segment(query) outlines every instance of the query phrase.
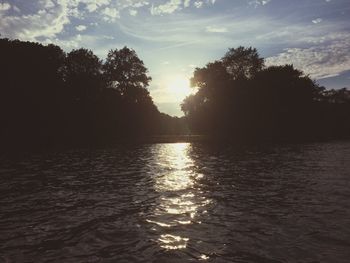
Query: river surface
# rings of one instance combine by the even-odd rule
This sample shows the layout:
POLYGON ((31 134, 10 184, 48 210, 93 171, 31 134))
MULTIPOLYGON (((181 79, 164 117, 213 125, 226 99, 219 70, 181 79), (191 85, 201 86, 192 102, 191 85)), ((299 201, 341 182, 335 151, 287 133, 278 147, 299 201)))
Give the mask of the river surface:
POLYGON ((217 262, 350 262, 350 142, 333 142, 242 148, 195 143, 158 144, 122 146, 111 149, 79 150, 41 154, 25 154, 15 157, 0 157, 0 262, 217 262))

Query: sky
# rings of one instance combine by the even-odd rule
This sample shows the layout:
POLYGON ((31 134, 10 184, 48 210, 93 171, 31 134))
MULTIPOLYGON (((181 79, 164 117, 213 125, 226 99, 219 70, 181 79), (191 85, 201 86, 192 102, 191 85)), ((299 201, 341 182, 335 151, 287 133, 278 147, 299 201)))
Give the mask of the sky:
POLYGON ((190 88, 188 80, 196 67, 203 67, 209 62, 221 58, 229 48, 241 46, 251 46, 257 48, 267 65, 275 65, 292 64, 297 68, 302 70, 321 85, 331 88, 350 87, 350 0, 170 0, 0 0, 0 31, 1 37, 40 42, 44 44, 53 43, 59 45, 67 52, 82 47, 90 49, 103 60, 106 56, 109 50, 126 46, 135 50, 146 66, 152 79, 149 90, 159 110, 173 116, 181 116, 180 104, 185 97, 196 90, 190 88))

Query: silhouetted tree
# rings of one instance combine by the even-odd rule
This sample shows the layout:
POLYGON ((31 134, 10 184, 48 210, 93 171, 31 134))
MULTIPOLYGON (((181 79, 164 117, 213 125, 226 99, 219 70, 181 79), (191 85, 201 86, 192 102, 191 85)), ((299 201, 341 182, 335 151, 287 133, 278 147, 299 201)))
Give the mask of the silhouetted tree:
POLYGON ((147 74, 147 69, 134 51, 126 47, 120 50, 111 50, 104 64, 91 50, 81 48, 65 54, 58 46, 52 45, 44 46, 38 43, 24 42, 18 40, 0 39, 0 70, 1 74, 0 119, 1 123, 0 136, 0 145, 2 149, 18 147, 48 147, 60 145, 87 145, 99 143, 109 143, 119 140, 165 133, 175 134, 181 126, 178 119, 160 113, 154 104, 147 88, 151 79, 147 74))
POLYGON ((146 68, 135 52, 127 47, 110 51, 104 63, 88 49, 73 50, 67 54, 55 45, 44 46, 40 44, 16 40, 0 39, 0 71, 1 75, 0 100, 0 144, 2 150, 17 147, 48 147, 60 145, 86 145, 100 143, 107 143, 127 138, 132 139, 157 134, 176 134, 187 133, 186 120, 193 133, 201 133, 239 140, 295 140, 317 138, 337 138, 350 137, 350 91, 346 88, 338 90, 326 90, 291 65, 266 67, 255 49, 241 47, 231 50, 221 59, 196 70, 191 81, 191 85, 198 88, 198 92, 186 98, 181 106, 186 118, 175 118, 160 113, 154 104, 147 88, 151 79, 148 75, 146 68))
POLYGON ((104 65, 104 73, 110 87, 116 89, 123 96, 135 101, 136 102, 144 96, 147 96, 146 88, 151 80, 151 79, 147 74, 147 70, 142 60, 139 59, 135 51, 125 47, 119 50, 118 49, 112 50, 108 53, 106 61, 104 65))
POLYGON ((73 96, 75 100, 79 100, 96 97, 96 94, 101 91, 103 85, 102 70, 102 62, 98 58, 91 50, 80 48, 82 49, 74 50, 67 54, 67 57, 65 61, 64 74, 64 80, 70 92, 74 94, 73 96))
POLYGON ((57 115, 57 106, 59 102, 59 95, 62 84, 61 71, 65 56, 64 52, 58 47, 53 45, 49 45, 45 47, 37 43, 23 42, 16 40, 0 39, 0 53, 1 91, 0 101, 1 107, 0 113, 1 119, 1 141, 8 143, 13 143, 13 137, 20 144, 30 143, 39 140, 45 143, 49 142, 52 138, 53 132, 56 128, 55 116, 57 115))
POLYGON ((108 87, 115 90, 120 94, 124 108, 122 115, 124 118, 120 124, 122 126, 128 126, 127 130, 132 130, 137 133, 151 133, 155 124, 156 119, 154 118, 158 112, 147 89, 148 85, 152 78, 147 75, 147 69, 144 65, 143 61, 139 59, 135 51, 125 47, 119 50, 117 49, 109 51, 104 67, 104 74, 108 87))
POLYGON ((264 65, 264 59, 260 57, 256 49, 251 47, 247 48, 241 46, 237 48, 230 48, 229 50, 222 59, 223 64, 228 72, 232 77, 233 79, 246 78, 251 78, 255 76, 259 71, 263 69, 264 65))
POLYGON ((332 137, 350 136, 350 112, 349 93, 347 89, 327 91, 299 70, 290 65, 265 67, 263 59, 259 57, 256 49, 240 47, 236 49, 230 49, 222 59, 208 64, 203 68, 197 68, 191 80, 191 85, 198 88, 198 92, 186 98, 182 103, 181 107, 193 132, 198 133, 210 134, 217 137, 231 138, 237 140, 295 140, 332 137))

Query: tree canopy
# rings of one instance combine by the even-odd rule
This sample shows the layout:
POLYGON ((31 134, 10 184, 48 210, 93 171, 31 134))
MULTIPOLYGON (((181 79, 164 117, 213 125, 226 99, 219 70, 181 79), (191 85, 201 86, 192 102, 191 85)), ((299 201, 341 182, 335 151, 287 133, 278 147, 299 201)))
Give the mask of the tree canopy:
POLYGON ((191 80, 191 85, 198 88, 198 92, 186 98, 181 105, 183 111, 192 130, 196 133, 210 134, 214 136, 242 140, 292 140, 350 136, 350 115, 349 90, 345 89, 337 90, 328 90, 320 86, 301 71, 290 65, 264 67, 264 59, 260 57, 255 48, 232 48, 219 60, 208 63, 205 67, 196 69, 191 80))
POLYGON ((134 50, 127 48, 111 50, 104 62, 100 59, 90 50, 82 48, 66 53, 60 48, 54 45, 46 46, 36 43, 5 39, 0 39, 0 70, 1 74, 0 119, 2 123, 0 134, 0 142, 2 146, 12 147, 16 146, 41 147, 48 147, 56 145, 85 145, 108 142, 129 138, 148 136, 154 134, 169 134, 180 133, 184 128, 177 118, 173 118, 159 112, 152 99, 147 88, 151 80, 147 73, 147 69, 134 50))
POLYGON ((73 50, 67 53, 55 45, 44 45, 16 40, 0 39, 0 69, 1 75, 0 118, 1 124, 0 141, 2 148, 27 147, 49 147, 57 145, 84 145, 108 143, 128 138, 132 139, 161 134, 187 134, 189 127, 192 134, 205 134, 213 137, 240 141, 303 140, 350 137, 350 91, 346 88, 338 90, 327 90, 301 71, 289 65, 267 67, 255 48, 249 47, 231 48, 221 59, 208 63, 205 67, 195 69, 191 82, 191 86, 199 88, 196 93, 187 97, 181 106, 186 118, 174 118, 159 112, 153 101, 148 89, 151 79, 143 62, 132 49, 126 48, 110 50, 105 61, 101 60, 90 50, 82 48, 73 50))
POLYGON ((247 78, 252 78, 260 71, 264 68, 264 59, 259 56, 257 49, 251 47, 247 48, 243 47, 242 45, 237 48, 230 48, 223 58, 221 60, 226 70, 230 75, 232 79, 247 78))

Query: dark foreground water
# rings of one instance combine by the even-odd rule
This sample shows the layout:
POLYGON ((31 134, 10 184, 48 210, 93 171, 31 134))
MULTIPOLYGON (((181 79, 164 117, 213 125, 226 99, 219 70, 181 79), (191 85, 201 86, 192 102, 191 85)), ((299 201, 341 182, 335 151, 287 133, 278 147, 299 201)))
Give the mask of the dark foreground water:
POLYGON ((46 154, 28 155, 10 159, 1 157, 0 169, 0 262, 189 262, 350 262, 350 142, 334 142, 330 143, 275 146, 243 149, 196 144, 158 144, 133 146, 104 150, 85 150, 46 154))

